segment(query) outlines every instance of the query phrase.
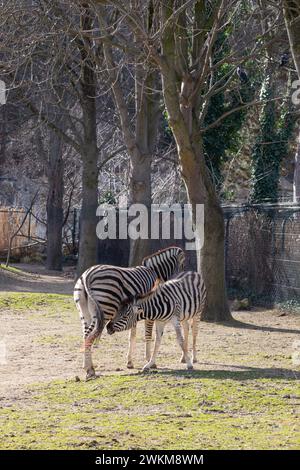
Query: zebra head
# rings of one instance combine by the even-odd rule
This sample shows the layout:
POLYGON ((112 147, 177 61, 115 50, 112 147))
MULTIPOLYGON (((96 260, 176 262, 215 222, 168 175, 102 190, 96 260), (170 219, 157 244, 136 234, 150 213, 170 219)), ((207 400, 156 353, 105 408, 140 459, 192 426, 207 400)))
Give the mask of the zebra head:
POLYGON ((184 270, 185 254, 181 248, 172 246, 165 249, 159 251, 143 259, 142 265, 153 269, 156 273, 161 282, 165 282, 171 278, 175 274, 180 271, 184 270))
POLYGON ((107 324, 107 331, 110 335, 116 333, 114 332, 119 332, 130 329, 136 326, 136 324, 139 319, 139 314, 142 313, 142 309, 138 306, 131 303, 127 303, 122 305, 117 314, 116 317, 107 324))

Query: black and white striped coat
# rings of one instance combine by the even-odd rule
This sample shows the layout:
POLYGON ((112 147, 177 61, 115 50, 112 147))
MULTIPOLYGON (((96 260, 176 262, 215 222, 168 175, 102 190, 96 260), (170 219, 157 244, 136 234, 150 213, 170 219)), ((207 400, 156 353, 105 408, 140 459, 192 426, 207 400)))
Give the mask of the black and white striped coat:
POLYGON ((183 352, 182 362, 186 362, 188 368, 193 368, 192 364, 188 354, 188 321, 193 319, 193 362, 196 362, 196 341, 198 326, 200 315, 206 301, 206 289, 201 275, 196 272, 188 272, 179 276, 175 279, 171 280, 160 286, 156 290, 145 297, 123 306, 114 320, 107 325, 107 329, 110 334, 135 327, 138 321, 143 320, 147 320, 156 321, 156 342, 153 353, 149 362, 144 366, 144 370, 154 366, 159 348, 164 328, 167 322, 171 321, 175 328, 178 342, 183 352), (182 322, 184 330, 185 337, 183 338, 180 326, 182 322))
MULTIPOLYGON (((98 265, 90 268, 77 280, 74 290, 74 300, 79 311, 82 325, 84 340, 84 361, 83 366, 87 373, 87 379, 95 375, 91 354, 91 347, 95 339, 100 337, 106 323, 114 318, 123 303, 147 294, 153 290, 160 283, 168 279, 184 266, 184 253, 179 247, 170 247, 142 260, 144 265, 132 268, 125 268, 107 265, 98 265)), ((135 345, 135 329, 131 339, 128 357, 128 365, 132 367, 132 360, 131 356, 135 345)), ((146 328, 149 337, 152 333, 153 323, 149 322, 146 328)), ((150 343, 148 340, 147 351, 149 351, 150 343)))

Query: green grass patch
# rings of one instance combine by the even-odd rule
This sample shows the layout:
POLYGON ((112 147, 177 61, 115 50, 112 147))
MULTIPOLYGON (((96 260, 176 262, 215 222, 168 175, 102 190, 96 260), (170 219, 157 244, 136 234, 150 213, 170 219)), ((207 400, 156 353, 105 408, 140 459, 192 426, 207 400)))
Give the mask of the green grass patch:
POLYGON ((81 338, 79 335, 57 334, 49 334, 47 335, 43 335, 39 336, 36 340, 36 344, 43 346, 46 345, 51 345, 53 344, 65 347, 66 348, 71 351, 74 351, 75 348, 78 349, 78 344, 80 343, 81 345, 81 338))
POLYGON ((74 309, 74 303, 71 295, 38 293, 0 292, 0 308, 10 309, 15 312, 32 311, 38 311, 42 310, 48 313, 59 311, 62 312, 69 312, 74 309))
POLYGON ((291 378, 261 378, 253 371, 226 372, 222 371, 174 371, 146 374, 104 376, 92 382, 56 381, 46 384, 37 384, 30 388, 31 398, 22 404, 0 410, 1 448, 6 449, 202 449, 300 449, 299 419, 297 415, 300 399, 299 383, 291 378))
POLYGON ((27 273, 24 271, 18 268, 10 266, 7 266, 3 264, 0 264, 0 269, 6 271, 16 274, 22 275, 26 275, 27 273))

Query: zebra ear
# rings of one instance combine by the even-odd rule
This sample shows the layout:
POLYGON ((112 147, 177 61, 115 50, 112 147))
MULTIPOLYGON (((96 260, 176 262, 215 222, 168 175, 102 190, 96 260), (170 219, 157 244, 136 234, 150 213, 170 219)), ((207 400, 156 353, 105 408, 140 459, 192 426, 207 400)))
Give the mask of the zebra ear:
POLYGON ((136 304, 139 300, 143 299, 148 295, 146 294, 137 294, 137 295, 133 297, 132 302, 134 304, 136 304))
POLYGON ((121 301, 120 305, 120 309, 121 309, 123 308, 131 302, 131 299, 127 298, 125 298, 121 301))
POLYGON ((126 297, 126 298, 122 300, 121 305, 121 307, 124 307, 130 304, 132 304, 136 302, 138 297, 133 296, 131 297, 126 297))

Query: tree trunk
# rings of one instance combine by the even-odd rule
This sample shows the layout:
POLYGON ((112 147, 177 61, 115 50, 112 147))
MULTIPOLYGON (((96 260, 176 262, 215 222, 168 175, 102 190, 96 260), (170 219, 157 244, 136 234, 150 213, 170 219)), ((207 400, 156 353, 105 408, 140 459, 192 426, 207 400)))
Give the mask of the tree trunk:
POLYGON ((79 256, 77 268, 78 277, 88 268, 96 263, 97 240, 96 231, 97 218, 96 217, 96 212, 98 204, 98 194, 97 190, 98 184, 97 149, 94 145, 86 147, 85 156, 82 161, 83 165, 82 176, 82 201, 80 217, 80 231, 79 252, 79 256))
POLYGON ((62 236, 63 214, 63 194, 64 186, 63 175, 64 171, 63 167, 62 150, 62 143, 60 137, 55 132, 51 131, 50 134, 50 140, 51 144, 49 156, 48 177, 49 188, 47 200, 47 252, 46 267, 50 270, 62 270, 62 236))
MULTIPOLYGON (((151 155, 135 155, 131 157, 132 172, 130 180, 131 200, 130 202, 134 204, 142 204, 147 207, 148 223, 148 237, 150 232, 151 196, 151 155)), ((151 241, 149 237, 146 239, 139 238, 136 240, 130 240, 130 250, 129 265, 134 266, 139 265, 144 257, 150 254, 151 250, 151 241)))
MULTIPOLYGON (((300 8, 299 4, 296 4, 296 1, 290 0, 283 0, 283 10, 287 32, 288 34, 290 46, 298 76, 300 80, 300 8)), ((293 184, 293 198, 294 202, 300 202, 300 130, 299 132, 299 138, 296 155, 295 156, 294 181, 293 184)))
POLYGON ((204 229, 204 245, 200 252, 200 272, 202 273, 206 288, 207 294, 207 299, 205 308, 202 313, 201 319, 207 321, 222 321, 231 319, 231 314, 229 309, 226 289, 225 274, 224 239, 224 221, 221 207, 212 201, 205 204, 204 218, 205 222, 204 229))
MULTIPOLYGON (((197 204, 204 204, 204 237, 202 248, 197 251, 198 268, 202 275, 205 283, 207 297, 201 319, 207 321, 222 321, 232 319, 228 304, 225 279, 224 221, 221 207, 212 181, 206 166, 203 148, 203 144, 196 114, 193 110, 188 98, 193 93, 194 81, 190 76, 185 77, 179 88, 178 80, 174 67, 161 62, 163 77, 163 89, 164 99, 169 117, 169 123, 176 141, 181 166, 182 176, 186 186, 189 202, 192 206, 194 228, 196 229, 196 210, 197 204), (177 89, 181 89, 181 100, 180 102, 177 89)), ((169 57, 173 52, 173 44, 167 40, 163 47, 165 52, 169 57)))
MULTIPOLYGON (((150 237, 151 229, 151 207, 152 199, 151 176, 151 167, 152 157, 154 153, 157 136, 159 111, 159 97, 156 91, 148 91, 158 89, 157 78, 157 73, 147 73, 138 65, 136 68, 136 116, 135 145, 131 154, 131 160, 132 170, 130 183, 131 199, 131 203, 138 204, 142 204, 147 207, 148 225, 148 239, 143 239, 131 240, 129 265, 133 266, 141 264, 143 258, 147 256, 151 253, 151 241, 150 237)), ((130 148, 130 143, 128 142, 128 151, 130 148)))
POLYGON ((197 251, 197 261, 198 269, 202 274, 206 288, 207 297, 201 317, 202 320, 215 322, 229 320, 231 319, 231 314, 229 309, 226 291, 225 274, 225 263, 224 244, 225 234, 223 213, 208 173, 204 165, 204 155, 201 155, 202 150, 198 142, 197 152, 193 154, 183 149, 179 149, 179 154, 182 167, 183 178, 186 186, 189 202, 192 206, 194 228, 196 223, 196 217, 195 209, 197 204, 204 204, 204 237, 202 248, 197 251))
POLYGON ((0 176, 2 173, 2 169, 6 162, 6 150, 7 138, 6 121, 7 123, 6 116, 6 106, 0 104, 0 108, 2 116, 1 121, 0 144, 0 176))
POLYGON ((284 16, 288 35, 292 54, 297 71, 300 80, 300 5, 294 0, 283 0, 284 12, 284 16))
MULTIPOLYGON (((121 128, 123 136, 131 162, 130 195, 130 204, 144 204, 148 209, 148 229, 150 233, 151 191, 151 162, 155 147, 158 127, 159 105, 159 96, 157 91, 157 86, 158 76, 157 71, 150 71, 144 63, 143 56, 135 58, 135 126, 132 125, 132 121, 129 114, 124 92, 120 82, 120 75, 117 71, 117 66, 114 60, 111 46, 107 40, 103 45, 104 54, 108 70, 115 103, 119 115, 121 128)), ((143 258, 151 253, 151 241, 147 239, 130 240, 130 248, 129 265, 134 266, 140 264, 143 258)), ((105 13, 104 9, 99 7, 100 16, 99 19, 104 35, 106 34, 105 13)), ((142 41, 139 32, 135 29, 133 37, 138 50, 142 41)), ((151 24, 153 12, 150 7, 148 20, 151 24)))
POLYGON ((296 204, 300 202, 300 129, 298 130, 299 134, 298 139, 297 150, 295 155, 294 166, 294 170, 293 189, 293 200, 296 204))
MULTIPOLYGON (((82 201, 80 219, 80 229, 79 256, 77 268, 77 275, 79 276, 88 268, 96 263, 97 244, 96 225, 97 223, 96 212, 98 204, 98 170, 97 163, 98 159, 96 98, 97 80, 95 69, 95 64, 90 56, 88 51, 83 43, 81 51, 82 67, 81 89, 82 93, 82 117, 84 128, 84 141, 83 150, 81 154, 83 167, 82 172, 82 201)), ((81 26, 83 31, 92 29, 94 19, 92 10, 87 7, 81 18, 81 26)), ((90 42, 89 46, 92 47, 90 39, 85 39, 90 42)))

